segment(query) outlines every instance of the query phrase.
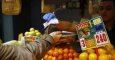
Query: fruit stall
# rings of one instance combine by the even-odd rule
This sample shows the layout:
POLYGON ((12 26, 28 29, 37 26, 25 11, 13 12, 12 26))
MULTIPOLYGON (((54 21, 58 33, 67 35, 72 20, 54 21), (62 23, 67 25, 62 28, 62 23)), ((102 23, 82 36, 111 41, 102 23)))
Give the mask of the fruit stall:
MULTIPOLYGON (((66 31, 62 31, 62 35, 60 39, 60 43, 58 43, 49 50, 47 52, 43 58, 42 60, 115 60, 115 50, 114 46, 110 43, 109 38, 106 31, 102 20, 100 16, 93 18, 92 19, 81 23, 77 25, 76 26, 76 31, 77 33, 70 32, 66 31), (80 43, 80 48, 74 47, 78 45, 74 45, 73 47, 72 42, 75 42, 76 44, 80 43), (81 49, 81 51, 76 50, 76 48, 79 49, 81 49), (77 39, 79 40, 76 40, 77 39)), ((19 46, 18 45, 24 46, 26 44, 30 44, 28 43, 37 39, 39 39, 40 35, 41 37, 42 35, 39 30, 38 30, 34 28, 30 28, 29 30, 24 33, 19 34, 18 39, 18 41, 14 40, 13 40, 9 42, 3 43, 6 44, 19 46)))
MULTIPOLYGON (((98 16, 88 20, 84 20, 83 22, 79 23, 76 24, 72 22, 72 25, 71 22, 69 22, 64 20, 64 21, 62 20, 64 19, 58 21, 57 17, 58 16, 54 16, 53 19, 54 20, 56 20, 56 18, 58 22, 55 23, 59 23, 56 26, 52 26, 55 25, 56 24, 49 24, 49 25, 53 25, 49 27, 51 29, 53 30, 50 30, 44 32, 50 34, 48 33, 55 32, 52 28, 52 27, 54 28, 58 28, 59 30, 57 31, 61 31, 61 37, 57 36, 54 37, 57 37, 57 41, 59 39, 60 41, 54 46, 49 50, 48 50, 44 56, 41 60, 115 60, 115 49, 113 45, 111 43, 106 30, 102 19, 101 16, 98 16), (69 30, 67 31, 64 30, 69 30)), ((25 45, 38 39, 42 36, 42 33, 38 30, 32 27, 32 28, 28 29, 30 30, 23 32, 25 33, 20 33, 18 36, 18 40, 13 40, 3 43, 3 44, 19 46, 25 46, 25 45)), ((77 1, 72 0, 72 1, 67 3, 67 7, 65 7, 70 9, 77 8, 82 8, 82 6, 78 5, 78 7, 74 7, 74 3, 75 4, 77 3, 81 4, 76 0, 77 1), (70 3, 73 4, 69 6, 70 3)), ((15 13, 16 15, 19 14, 21 7, 19 4, 19 9, 17 10, 20 10, 16 13, 15 13)), ((46 13, 48 11, 45 9, 45 5, 42 6, 44 6, 44 10, 41 11, 46 13)), ((44 4, 44 0, 42 0, 42 4, 44 4)), ((61 13, 60 15, 64 15, 65 17, 65 15, 61 13)), ((46 21, 46 25, 48 25, 48 24, 46 21)), ((33 13, 32 13, 33 15, 35 14, 33 13)), ((53 8, 51 11, 52 12, 53 8)), ((61 7, 63 7, 62 5, 61 7)), ((9 14, 11 14, 10 12, 9 14)), ((32 18, 34 18, 33 16, 32 18)), ((45 26, 47 27, 49 26, 47 26, 45 26)), ((54 6, 53 7, 54 9, 54 6)))
MULTIPOLYGON (((92 18, 92 19, 81 23, 77 25, 76 25, 78 40, 75 40, 73 39, 74 41, 67 39, 67 37, 63 39, 59 39, 64 41, 61 42, 65 41, 64 43, 60 44, 58 44, 50 49, 43 58, 43 60, 115 60, 115 51, 114 46, 110 43, 108 35, 105 28, 101 17, 99 15, 98 17, 92 18), (71 44, 71 42, 79 42, 81 47, 81 52, 80 52, 75 49, 77 47, 73 47, 71 44)), ((74 38, 76 37, 72 37, 74 38)))

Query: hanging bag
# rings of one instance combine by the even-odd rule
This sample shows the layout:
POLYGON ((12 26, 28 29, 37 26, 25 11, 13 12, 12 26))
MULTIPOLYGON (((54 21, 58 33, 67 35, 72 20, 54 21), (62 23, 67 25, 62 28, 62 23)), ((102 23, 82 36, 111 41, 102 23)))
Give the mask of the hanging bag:
POLYGON ((21 9, 21 0, 2 0, 2 13, 6 15, 18 15, 20 13, 21 9))

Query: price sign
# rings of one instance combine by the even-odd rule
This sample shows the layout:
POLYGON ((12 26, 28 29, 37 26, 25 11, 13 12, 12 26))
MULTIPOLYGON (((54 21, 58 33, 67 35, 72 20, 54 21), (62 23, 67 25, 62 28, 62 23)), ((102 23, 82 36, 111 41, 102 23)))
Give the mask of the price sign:
POLYGON ((40 38, 41 37, 33 36, 26 36, 24 37, 25 43, 26 44, 27 44, 40 38))
POLYGON ((33 41, 37 39, 34 37, 24 37, 25 39, 25 41, 33 41))
POLYGON ((41 37, 33 36, 25 36, 21 38, 21 45, 23 45, 23 46, 27 44, 40 38, 41 37))
POLYGON ((82 50, 85 50, 89 48, 96 48, 110 43, 106 30, 103 22, 101 17, 99 16, 94 18, 93 18, 90 20, 84 22, 77 25, 76 26, 77 31, 80 42, 80 43, 82 50))
POLYGON ((81 38, 80 40, 81 44, 80 42, 82 48, 85 49, 86 49, 86 42, 84 38, 81 38))
POLYGON ((108 43, 107 36, 106 32, 100 32, 94 35, 97 45, 100 45, 108 43))

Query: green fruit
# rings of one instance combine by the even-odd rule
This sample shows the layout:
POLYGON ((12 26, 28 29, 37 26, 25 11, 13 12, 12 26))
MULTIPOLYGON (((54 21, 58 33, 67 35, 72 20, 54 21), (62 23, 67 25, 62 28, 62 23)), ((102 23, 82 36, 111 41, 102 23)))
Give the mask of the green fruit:
POLYGON ((25 36, 28 36, 29 34, 28 30, 27 32, 24 33, 25 36))
POLYGON ((36 32, 36 36, 41 36, 41 33, 39 31, 37 34, 36 32))
POLYGON ((36 31, 35 30, 34 28, 30 28, 30 32, 32 31, 36 31))
POLYGON ((40 31, 36 30, 34 31, 37 33, 40 31))

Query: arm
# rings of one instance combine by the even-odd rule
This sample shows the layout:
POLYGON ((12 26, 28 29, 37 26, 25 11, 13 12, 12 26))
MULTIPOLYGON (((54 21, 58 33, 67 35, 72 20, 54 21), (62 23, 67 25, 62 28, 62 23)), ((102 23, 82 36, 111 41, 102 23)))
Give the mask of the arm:
POLYGON ((53 38, 49 35, 44 35, 38 40, 36 40, 36 41, 26 45, 26 47, 30 52, 34 54, 37 59, 39 59, 43 57, 46 53, 54 44, 53 38))
POLYGON ((52 37, 48 35, 43 35, 40 39, 34 42, 32 42, 29 44, 23 47, 22 46, 18 46, 4 45, 0 44, 0 59, 3 60, 8 60, 6 59, 11 60, 33 60, 37 58, 37 59, 41 59, 47 51, 50 47, 51 49, 51 45, 52 46, 54 42, 52 37))

